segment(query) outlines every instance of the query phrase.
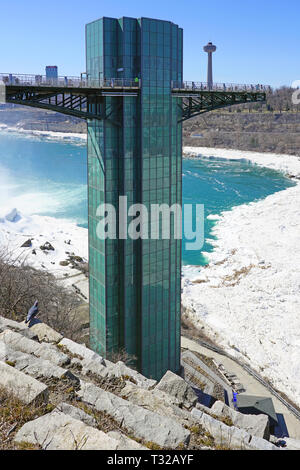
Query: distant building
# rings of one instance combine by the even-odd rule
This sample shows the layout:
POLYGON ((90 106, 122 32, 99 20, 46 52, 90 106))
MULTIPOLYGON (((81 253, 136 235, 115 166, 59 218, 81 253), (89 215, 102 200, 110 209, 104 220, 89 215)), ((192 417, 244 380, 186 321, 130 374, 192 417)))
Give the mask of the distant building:
POLYGON ((46 66, 46 79, 52 81, 57 80, 58 78, 58 67, 56 66, 46 66))

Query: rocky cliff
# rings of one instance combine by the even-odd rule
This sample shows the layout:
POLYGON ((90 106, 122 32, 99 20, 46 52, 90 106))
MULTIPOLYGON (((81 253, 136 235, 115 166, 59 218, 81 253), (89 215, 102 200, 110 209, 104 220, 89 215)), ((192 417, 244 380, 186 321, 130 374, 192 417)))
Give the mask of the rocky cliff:
POLYGON ((16 322, 0 317, 0 449, 40 449, 55 450, 102 449, 113 450, 186 449, 193 450, 216 449, 251 449, 274 450, 279 449, 269 441, 268 420, 267 416, 245 416, 217 401, 211 410, 200 404, 194 389, 182 378, 168 371, 159 383, 142 375, 122 362, 114 363, 104 359, 89 349, 62 336, 43 323, 36 324, 29 328, 23 323, 16 322))

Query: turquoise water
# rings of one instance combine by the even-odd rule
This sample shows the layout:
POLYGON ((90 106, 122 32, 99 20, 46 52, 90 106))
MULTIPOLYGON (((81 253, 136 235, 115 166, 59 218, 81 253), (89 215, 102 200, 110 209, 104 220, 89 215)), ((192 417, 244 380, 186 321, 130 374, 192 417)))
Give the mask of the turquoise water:
POLYGON ((38 140, 30 137, 25 138, 10 134, 0 135, 0 196, 10 199, 12 205, 16 206, 21 212, 35 213, 74 220, 80 225, 87 226, 87 186, 86 149, 84 145, 78 145, 66 143, 38 140))
MULTIPOLYGON (((30 214, 35 213, 61 218, 67 218, 77 222, 80 226, 87 227, 87 188, 86 147, 68 143, 49 142, 11 134, 0 134, 0 206, 12 205, 22 212, 30 214)), ((294 185, 291 181, 275 171, 255 166, 246 162, 240 162, 217 159, 196 159, 183 161, 183 203, 205 204, 205 215, 218 214, 235 206, 261 199, 275 192, 283 190, 294 185)), ((207 263, 201 252, 186 251, 183 243, 183 264, 202 265, 207 263)), ((212 238, 211 232, 214 222, 205 220, 205 238, 212 238)), ((203 248, 203 252, 211 252, 213 248, 206 242, 203 248)))
MULTIPOLYGON (((294 185, 292 181, 285 177, 280 173, 276 171, 254 165, 250 163, 218 159, 194 159, 192 160, 184 160, 183 167, 183 199, 184 203, 201 203, 205 205, 205 215, 206 217, 212 214, 219 214, 224 211, 229 210, 233 207, 262 199, 275 192, 283 190, 294 185)), ((183 250, 183 263, 189 265, 205 265, 206 261, 202 253, 183 250)), ((212 238, 211 231, 216 222, 205 219, 205 238, 212 238)), ((207 252, 213 251, 213 246, 206 242, 202 251, 207 252)))

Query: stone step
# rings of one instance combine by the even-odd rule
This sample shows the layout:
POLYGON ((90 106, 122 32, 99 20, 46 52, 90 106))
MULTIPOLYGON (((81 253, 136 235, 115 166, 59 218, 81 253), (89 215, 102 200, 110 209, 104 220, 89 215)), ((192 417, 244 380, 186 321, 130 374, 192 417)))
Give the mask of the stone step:
POLYGON ((79 383, 79 379, 70 371, 54 364, 51 362, 20 351, 16 351, 2 341, 0 341, 0 360, 8 363, 16 369, 21 371, 30 376, 37 379, 68 379, 75 383, 79 383))
POLYGON ((59 366, 64 366, 70 364, 70 359, 67 355, 62 353, 54 346, 50 344, 44 343, 39 343, 30 339, 26 338, 19 333, 8 330, 6 330, 0 334, 0 340, 10 346, 12 349, 36 356, 37 357, 47 360, 59 366))
MULTIPOLYGON (((97 421, 92 415, 88 414, 81 409, 67 403, 61 403, 56 409, 60 411, 66 415, 71 417, 74 419, 81 421, 88 426, 97 427, 97 421)), ((111 431, 106 434, 112 438, 119 442, 117 450, 148 450, 148 449, 135 441, 129 438, 123 434, 119 431, 111 431)))
POLYGON ((155 390, 159 390, 164 392, 176 398, 181 406, 190 409, 195 406, 198 400, 197 396, 190 385, 181 377, 177 375, 170 371, 167 371, 158 384, 156 385, 155 390))
POLYGON ((63 338, 63 336, 51 328, 47 325, 41 322, 40 322, 31 326, 29 330, 37 336, 39 341, 42 342, 50 343, 55 344, 59 343, 63 338))
POLYGON ((41 449, 48 450, 117 450, 122 444, 117 440, 101 431, 89 426, 82 422, 56 409, 54 411, 37 419, 26 423, 18 432, 15 438, 15 442, 19 443, 23 442, 41 445, 41 449))
POLYGON ((104 365, 104 361, 102 357, 90 349, 85 346, 86 345, 79 344, 69 339, 65 338, 59 342, 60 347, 61 346, 62 346, 72 354, 80 357, 79 358, 79 359, 91 361, 98 361, 104 365))
POLYGON ((278 448, 266 440, 252 435, 247 432, 243 429, 240 429, 234 426, 228 426, 205 413, 195 408, 192 411, 193 417, 197 419, 199 423, 205 430, 211 434, 214 439, 216 445, 222 446, 226 449, 243 450, 278 450, 278 448))
POLYGON ((21 401, 27 405, 33 403, 39 404, 40 403, 47 403, 48 401, 49 391, 48 387, 35 379, 18 370, 13 367, 8 365, 4 362, 0 361, 0 386, 7 392, 21 401))
POLYGON ((120 361, 115 364, 108 360, 103 358, 92 350, 82 345, 76 343, 68 339, 65 338, 58 344, 75 356, 78 356, 77 359, 81 360, 82 372, 85 375, 91 373, 103 378, 108 377, 130 377, 140 386, 146 389, 148 389, 156 385, 156 381, 147 378, 138 372, 129 367, 121 361, 120 361))
POLYGON ((129 438, 120 432, 118 431, 111 431, 107 433, 107 435, 118 441, 119 441, 118 450, 122 450, 126 451, 131 450, 149 450, 148 448, 143 446, 137 442, 132 439, 129 438))
POLYGON ((2 317, 0 317, 0 333, 8 329, 13 331, 18 332, 24 336, 29 338, 32 339, 37 339, 37 337, 36 333, 30 330, 27 325, 23 322, 22 323, 18 322, 2 317))
POLYGON ((133 369, 129 368, 124 362, 120 361, 115 364, 111 363, 104 368, 100 373, 102 377, 129 377, 139 386, 146 389, 149 389, 153 387, 157 384, 156 380, 149 379, 133 369))
POLYGON ((73 418, 83 422, 85 424, 89 426, 96 427, 97 423, 95 418, 81 409, 72 405, 62 402, 64 403, 59 404, 56 409, 61 412, 73 418))
POLYGON ((263 414, 257 415, 249 415, 243 414, 237 411, 232 409, 225 404, 220 401, 214 403, 211 409, 211 413, 217 416, 230 418, 234 426, 245 430, 251 434, 268 440, 270 437, 269 420, 268 416, 263 414))
POLYGON ((194 425, 195 421, 192 417, 190 412, 185 409, 182 409, 180 401, 173 396, 166 393, 161 390, 155 388, 152 390, 146 390, 135 385, 130 382, 127 382, 125 387, 121 390, 121 397, 136 405, 140 406, 160 415, 166 416, 175 420, 182 424, 184 426, 190 427, 194 425))
POLYGON ((180 445, 184 445, 188 443, 190 438, 190 432, 182 427, 178 422, 173 419, 163 416, 131 403, 109 392, 105 391, 94 385, 86 382, 81 382, 81 389, 76 393, 82 400, 92 406, 98 411, 104 412, 113 418, 118 424, 138 438, 148 441, 165 448, 174 449, 180 445))

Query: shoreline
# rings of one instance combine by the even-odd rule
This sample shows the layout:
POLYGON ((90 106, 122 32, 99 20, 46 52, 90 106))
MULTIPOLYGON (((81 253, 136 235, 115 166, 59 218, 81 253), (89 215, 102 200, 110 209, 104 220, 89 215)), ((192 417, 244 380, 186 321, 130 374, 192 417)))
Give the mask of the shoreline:
MULTIPOLYGON (((300 250, 298 243, 300 224, 299 200, 300 196, 300 181, 295 186, 269 196, 263 200, 235 207, 215 217, 211 216, 216 222, 214 234, 218 238, 213 241, 214 252, 205 254, 209 260, 209 267, 184 266, 182 282, 183 290, 182 303, 190 312, 190 318, 200 328, 204 327, 206 334, 231 354, 248 363, 278 389, 285 393, 300 406, 300 366, 298 366, 300 353, 300 327, 300 319, 295 318, 300 309, 299 290, 299 275, 296 268, 300 263, 300 250)), ((184 158, 201 158, 246 161, 281 172, 287 177, 300 179, 300 158, 296 156, 233 150, 195 147, 185 147, 183 150, 184 158)), ((84 144, 86 135, 76 134, 24 130, 0 126, 0 130, 54 141, 84 144)), ((85 236, 88 229, 80 229, 75 223, 67 222, 69 228, 63 229, 64 221, 52 218, 52 234, 62 233, 62 249, 68 248, 63 239, 76 228, 84 231, 74 239, 72 252, 85 236)), ((52 270, 54 266, 49 258, 46 269, 52 270)), ((60 267, 59 273, 67 272, 71 273, 70 269, 60 267)))
POLYGON ((238 150, 217 148, 201 147, 183 147, 183 157, 188 159, 203 158, 211 160, 217 159, 220 160, 247 162, 271 169, 282 173, 286 176, 290 178, 300 179, 300 156, 271 153, 255 152, 238 150))
POLYGON ((85 132, 84 134, 78 133, 62 132, 48 131, 32 130, 24 129, 21 127, 10 127, 4 124, 0 123, 0 132, 3 131, 9 134, 17 134, 23 136, 43 139, 51 141, 71 143, 83 144, 87 142, 87 136, 85 132))
MULTIPOLYGON (((298 159, 300 162, 300 151, 298 156, 286 154, 279 154, 266 152, 248 151, 243 150, 207 147, 197 147, 183 146, 183 158, 187 159, 202 158, 235 161, 242 161, 255 164, 278 171, 283 172, 287 177, 292 178, 300 179, 300 172, 299 167, 294 165, 294 161, 298 159)), ((0 131, 4 131, 10 134, 17 134, 30 137, 43 139, 60 142, 78 143, 83 144, 87 142, 87 133, 58 132, 52 131, 28 130, 21 127, 10 127, 0 122, 0 131)))

